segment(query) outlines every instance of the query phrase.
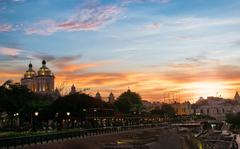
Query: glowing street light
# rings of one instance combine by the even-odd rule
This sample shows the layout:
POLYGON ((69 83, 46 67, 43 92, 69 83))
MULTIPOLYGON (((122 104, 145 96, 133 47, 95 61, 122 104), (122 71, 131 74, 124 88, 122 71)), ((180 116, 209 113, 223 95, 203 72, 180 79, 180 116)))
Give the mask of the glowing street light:
POLYGON ((39 112, 35 112, 34 115, 37 116, 39 115, 39 112))
POLYGON ((12 115, 14 116, 14 117, 19 115, 19 113, 16 113, 12 115))
POLYGON ((70 112, 65 113, 68 115, 66 116, 70 116, 70 112))

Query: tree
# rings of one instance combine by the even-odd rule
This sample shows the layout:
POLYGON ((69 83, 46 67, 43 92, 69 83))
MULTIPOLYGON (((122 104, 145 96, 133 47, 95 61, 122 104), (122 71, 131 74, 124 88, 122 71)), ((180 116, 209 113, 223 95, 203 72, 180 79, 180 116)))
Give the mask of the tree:
POLYGON ((42 111, 46 109, 50 104, 52 99, 49 97, 43 96, 36 94, 31 91, 25 86, 19 85, 21 84, 13 83, 12 81, 8 80, 0 86, 0 108, 1 112, 6 112, 11 122, 10 127, 12 128, 14 116, 15 112, 19 114, 20 123, 23 120, 30 120, 31 118, 31 114, 36 111, 42 111))
POLYGON ((167 104, 163 104, 161 108, 163 114, 169 117, 171 117, 175 116, 175 111, 173 107, 167 104))
POLYGON ((226 114, 226 122, 230 123, 231 125, 232 123, 232 128, 240 128, 240 113, 235 113, 237 114, 231 113, 230 114, 226 114))
POLYGON ((141 99, 141 96, 138 94, 134 92, 132 92, 129 90, 125 92, 120 95, 114 103, 114 106, 117 111, 125 113, 128 113, 132 111, 137 111, 137 112, 141 111, 141 110, 143 106, 141 99))
MULTIPOLYGON (((74 93, 76 94, 72 94, 61 97, 55 101, 54 102, 51 106, 51 108, 50 106, 51 112, 48 112, 53 116, 55 116, 56 113, 58 113, 58 115, 55 120, 56 120, 59 125, 59 129, 62 129, 63 125, 62 120, 68 117, 70 118, 73 123, 74 120, 78 120, 77 121, 85 119, 87 115, 94 116, 98 115, 96 116, 101 115, 104 110, 107 111, 113 109, 112 105, 109 103, 105 102, 101 100, 96 100, 95 98, 83 93, 74 93), (69 113, 69 115, 66 114, 69 113)), ((109 116, 114 114, 112 111, 111 113, 107 113, 109 116)))
POLYGON ((154 108, 156 109, 151 110, 151 114, 156 115, 163 116, 164 114, 162 110, 158 107, 154 108))

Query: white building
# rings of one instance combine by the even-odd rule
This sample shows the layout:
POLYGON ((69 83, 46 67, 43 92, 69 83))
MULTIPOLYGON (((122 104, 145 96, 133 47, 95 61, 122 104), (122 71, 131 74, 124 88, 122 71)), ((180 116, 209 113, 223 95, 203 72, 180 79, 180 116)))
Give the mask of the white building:
POLYGON ((199 115, 204 114, 202 115, 207 115, 215 118, 219 120, 225 120, 226 113, 227 114, 232 113, 236 113, 240 111, 240 106, 236 100, 226 99, 221 98, 217 97, 209 97, 206 99, 202 99, 196 102, 196 104, 192 105, 192 113, 199 115))
POLYGON ((42 62, 42 67, 38 70, 37 74, 33 69, 33 67, 31 63, 29 65, 29 69, 25 72, 24 76, 21 80, 21 84, 26 86, 32 91, 37 93, 46 94, 50 94, 54 92, 54 78, 55 78, 51 71, 46 65, 46 61, 44 59, 42 62))

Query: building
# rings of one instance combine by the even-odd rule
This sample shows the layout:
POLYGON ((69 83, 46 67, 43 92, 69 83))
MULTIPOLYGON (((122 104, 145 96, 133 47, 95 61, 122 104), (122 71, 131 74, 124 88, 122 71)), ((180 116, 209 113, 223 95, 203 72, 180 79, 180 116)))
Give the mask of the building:
POLYGON ((98 92, 97 91, 95 98, 99 100, 102 100, 101 94, 98 92))
POLYGON ((171 104, 171 105, 175 111, 176 113, 176 115, 188 115, 192 114, 192 111, 190 102, 186 102, 182 103, 175 102, 171 104))
POLYGON ((156 109, 156 108, 160 109, 162 106, 163 105, 159 102, 150 102, 146 100, 142 100, 142 103, 146 110, 146 111, 150 111, 156 109))
POLYGON ((108 102, 112 104, 114 103, 115 99, 115 98, 112 92, 111 92, 108 98, 108 102))
POLYGON ((240 97, 238 91, 236 91, 234 98, 234 100, 238 102, 239 104, 240 102, 240 97))
POLYGON ((202 99, 198 100, 195 104, 192 105, 192 113, 196 114, 197 115, 207 115, 215 118, 218 120, 225 120, 226 116, 226 114, 232 113, 236 113, 240 111, 240 107, 238 103, 234 100, 230 99, 226 99, 219 97, 209 97, 206 99, 202 99))
POLYGON ((75 94, 76 92, 76 86, 75 88, 74 83, 71 88, 71 90, 69 94, 75 94))
POLYGON ((37 73, 34 71, 33 66, 30 62, 28 70, 25 73, 23 78, 21 80, 21 85, 24 85, 32 91, 37 93, 46 94, 52 94, 54 91, 54 78, 55 78, 53 74, 50 69, 46 66, 46 62, 44 59, 42 62, 42 67, 40 67, 37 73))

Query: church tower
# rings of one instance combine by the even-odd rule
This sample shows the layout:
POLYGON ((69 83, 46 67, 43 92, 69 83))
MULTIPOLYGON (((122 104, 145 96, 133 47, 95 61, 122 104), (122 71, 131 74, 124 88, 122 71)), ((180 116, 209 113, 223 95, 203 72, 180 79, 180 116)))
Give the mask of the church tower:
POLYGON ((71 88, 71 90, 69 94, 75 94, 76 93, 76 89, 74 85, 74 83, 71 88))
POLYGON ((98 92, 97 91, 96 96, 95 98, 99 100, 102 100, 101 94, 98 92))
POLYGON ((23 78, 21 80, 21 84, 24 85, 32 91, 37 93, 46 94, 50 94, 54 92, 54 78, 55 78, 51 71, 46 65, 46 61, 44 59, 42 62, 42 67, 38 70, 37 74, 33 69, 33 67, 31 63, 30 62, 28 70, 25 73, 23 78))
POLYGON ((111 92, 108 98, 108 102, 112 104, 113 104, 113 101, 114 103, 115 98, 112 92, 111 92))
POLYGON ((25 86, 29 89, 33 91, 37 90, 36 89, 35 83, 34 83, 33 79, 36 75, 36 73, 33 69, 33 66, 30 62, 28 70, 25 72, 24 76, 21 80, 21 84, 25 86))
POLYGON ((240 102, 240 97, 238 91, 236 91, 236 93, 234 97, 234 100, 238 102, 240 102))
POLYGON ((36 85, 36 91, 42 93, 50 93, 54 91, 54 78, 55 78, 51 71, 46 65, 46 61, 44 59, 42 62, 42 67, 38 70, 38 74, 35 78, 34 76, 34 81, 36 85))

